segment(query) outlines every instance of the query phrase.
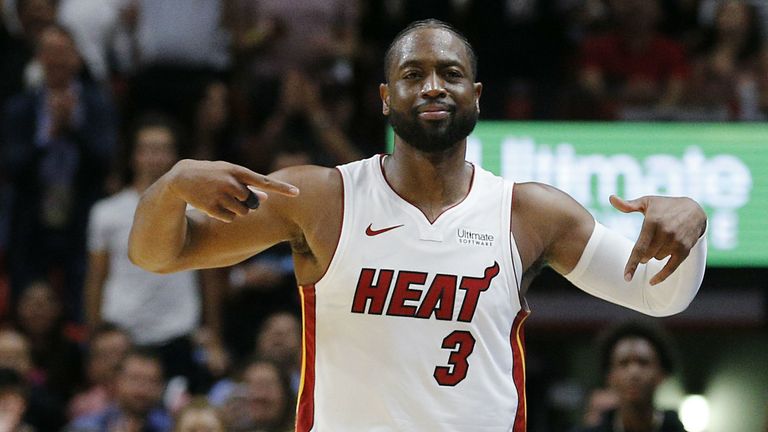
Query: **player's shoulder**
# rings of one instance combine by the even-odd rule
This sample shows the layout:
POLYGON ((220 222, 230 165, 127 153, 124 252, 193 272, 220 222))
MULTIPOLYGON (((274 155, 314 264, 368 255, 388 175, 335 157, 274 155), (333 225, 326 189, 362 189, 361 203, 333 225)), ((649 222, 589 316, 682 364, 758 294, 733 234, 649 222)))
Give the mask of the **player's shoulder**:
POLYGON ((341 186, 341 176, 338 169, 315 165, 300 165, 285 168, 268 175, 277 180, 287 182, 297 187, 302 193, 304 190, 316 192, 332 191, 341 186))
POLYGON ((310 211, 314 208, 325 205, 342 196, 343 185, 341 175, 337 169, 314 165, 291 166, 271 173, 268 177, 291 184, 299 189, 299 195, 294 198, 287 198, 278 194, 272 194, 269 200, 275 200, 273 204, 287 206, 284 208, 296 211, 310 211))
POLYGON ((520 183, 515 183, 513 197, 513 204, 528 208, 532 208, 549 205, 554 201, 558 201, 571 198, 565 192, 553 186, 544 183, 534 182, 524 182, 520 183))
POLYGON ((559 222, 566 223, 583 217, 585 212, 582 206, 573 198, 562 190, 547 184, 535 182, 515 183, 512 201, 513 216, 522 217, 535 223, 549 224, 559 222))

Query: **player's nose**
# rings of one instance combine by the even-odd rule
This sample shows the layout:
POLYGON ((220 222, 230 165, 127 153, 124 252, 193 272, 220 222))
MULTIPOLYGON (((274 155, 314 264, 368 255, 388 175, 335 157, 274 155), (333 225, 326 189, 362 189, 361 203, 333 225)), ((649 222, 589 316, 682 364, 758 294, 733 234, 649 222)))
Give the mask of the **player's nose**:
POLYGON ((432 71, 424 81, 421 93, 422 97, 429 98, 437 98, 444 97, 448 94, 445 88, 444 82, 438 75, 437 71, 432 71))

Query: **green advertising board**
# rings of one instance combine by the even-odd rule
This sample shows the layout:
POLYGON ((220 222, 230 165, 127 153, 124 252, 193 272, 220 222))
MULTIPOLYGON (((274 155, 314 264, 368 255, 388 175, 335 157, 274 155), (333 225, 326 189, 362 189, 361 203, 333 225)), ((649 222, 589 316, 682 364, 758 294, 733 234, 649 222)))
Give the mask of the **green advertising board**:
POLYGON ((599 221, 635 239, 642 223, 642 216, 635 214, 626 215, 614 210, 607 200, 611 193, 627 198, 651 195, 687 196, 697 200, 709 214, 709 264, 714 266, 737 267, 768 267, 768 124, 706 123, 599 123, 543 122, 487 122, 480 122, 468 141, 468 159, 509 180, 516 181, 536 181, 550 184, 567 192, 593 213, 599 221))

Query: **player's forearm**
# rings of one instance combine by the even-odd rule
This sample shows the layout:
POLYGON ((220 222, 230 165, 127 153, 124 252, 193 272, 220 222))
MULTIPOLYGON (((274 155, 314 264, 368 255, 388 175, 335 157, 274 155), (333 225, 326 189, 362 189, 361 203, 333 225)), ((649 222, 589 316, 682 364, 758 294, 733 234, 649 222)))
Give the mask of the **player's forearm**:
POLYGON ((178 258, 181 254, 187 241, 188 227, 188 222, 185 214, 186 202, 178 197, 171 191, 168 173, 150 187, 143 195, 136 210, 129 240, 129 256, 132 262, 145 270, 163 273, 179 270, 176 266, 178 258))
POLYGON ((577 265, 566 277, 579 288, 595 296, 652 316, 668 316, 685 310, 697 293, 703 278, 706 259, 706 234, 702 235, 687 257, 667 279, 656 285, 650 285, 651 278, 662 269, 664 262, 653 259, 646 264, 639 265, 631 282, 626 282, 623 275, 624 267, 631 253, 633 246, 632 241, 596 223, 595 229, 577 265))

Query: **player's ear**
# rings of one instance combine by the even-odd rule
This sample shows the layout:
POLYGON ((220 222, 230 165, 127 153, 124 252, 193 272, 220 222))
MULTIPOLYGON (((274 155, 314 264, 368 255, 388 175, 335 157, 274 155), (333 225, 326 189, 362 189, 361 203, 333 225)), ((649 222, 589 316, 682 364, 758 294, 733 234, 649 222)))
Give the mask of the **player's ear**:
POLYGON ((481 96, 483 86, 482 83, 478 82, 474 84, 475 96, 475 103, 477 112, 479 113, 480 111, 479 101, 481 96))
POLYGON ((390 110, 389 103, 390 105, 390 98, 389 93, 388 84, 382 83, 379 88, 380 93, 380 97, 382 101, 382 111, 383 115, 388 115, 390 110))

